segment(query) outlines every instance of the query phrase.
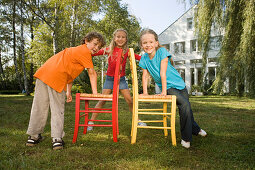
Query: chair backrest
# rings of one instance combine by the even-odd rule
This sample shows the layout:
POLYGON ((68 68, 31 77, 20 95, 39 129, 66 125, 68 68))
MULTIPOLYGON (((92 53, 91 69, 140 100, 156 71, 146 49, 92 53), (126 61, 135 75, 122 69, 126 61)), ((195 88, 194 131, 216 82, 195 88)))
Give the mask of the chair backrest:
POLYGON ((132 79, 133 95, 133 103, 136 104, 138 103, 138 81, 137 74, 136 63, 135 56, 133 48, 130 48, 129 50, 129 54, 130 58, 129 56, 130 66, 132 75, 132 79))
POLYGON ((122 48, 117 55, 116 64, 114 77, 113 92, 113 100, 112 104, 114 107, 118 106, 118 102, 119 90, 120 72, 121 68, 122 56, 121 57, 122 53, 122 48))

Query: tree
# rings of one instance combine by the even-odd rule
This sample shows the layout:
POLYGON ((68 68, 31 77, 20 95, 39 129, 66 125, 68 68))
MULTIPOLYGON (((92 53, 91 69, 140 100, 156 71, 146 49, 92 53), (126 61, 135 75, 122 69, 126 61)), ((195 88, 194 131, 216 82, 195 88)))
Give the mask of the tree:
POLYGON ((216 80, 213 84, 214 92, 219 93, 223 93, 224 82, 229 79, 230 85, 230 90, 241 96, 246 93, 251 96, 255 97, 255 79, 254 81, 255 73, 255 32, 254 28, 255 24, 255 0, 200 0, 197 5, 196 28, 200 44, 200 46, 204 53, 203 60, 206 61, 208 46, 212 24, 216 24, 219 28, 224 30, 224 33, 222 41, 222 47, 219 56, 219 69, 216 80))
POLYGON ((23 9, 23 4, 21 1, 20 6, 20 18, 21 32, 20 30, 21 34, 21 49, 22 63, 22 67, 24 80, 24 84, 25 94, 28 95, 29 95, 29 91, 28 86, 27 76, 26 73, 27 75, 25 64, 25 48, 24 33, 24 24, 23 9))

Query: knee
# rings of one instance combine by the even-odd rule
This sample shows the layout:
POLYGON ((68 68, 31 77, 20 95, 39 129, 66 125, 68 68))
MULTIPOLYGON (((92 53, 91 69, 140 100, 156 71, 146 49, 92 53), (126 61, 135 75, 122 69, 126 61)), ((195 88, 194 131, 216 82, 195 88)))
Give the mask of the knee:
POLYGON ((104 101, 99 101, 96 105, 95 107, 98 108, 102 107, 102 105, 103 107, 106 102, 104 101))

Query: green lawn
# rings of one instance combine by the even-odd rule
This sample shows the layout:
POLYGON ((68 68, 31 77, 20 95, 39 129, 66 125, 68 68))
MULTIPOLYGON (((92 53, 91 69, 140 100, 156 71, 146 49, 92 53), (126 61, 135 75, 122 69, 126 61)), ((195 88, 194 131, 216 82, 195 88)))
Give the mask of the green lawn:
POLYGON ((50 127, 48 122, 43 135, 47 138, 37 146, 31 148, 24 146, 27 138, 26 131, 29 120, 32 101, 32 97, 26 97, 18 95, 0 95, 0 169, 254 169, 255 165, 255 99, 241 98, 230 96, 214 96, 190 97, 195 119, 202 129, 207 130, 208 136, 204 138, 195 135, 190 149, 183 148, 180 144, 179 117, 177 116, 176 126, 177 140, 177 147, 172 147, 170 136, 164 139, 162 130, 138 129, 137 143, 132 145, 130 143, 131 113, 128 112, 128 107, 123 98, 120 98, 119 105, 119 121, 120 135, 116 144, 112 140, 111 129, 106 127, 99 127, 94 129, 94 131, 84 135, 80 132, 77 143, 72 145, 72 138, 74 126, 74 118, 75 102, 66 105, 65 118, 65 129, 66 135, 64 139, 66 144, 64 150, 54 151, 51 148, 50 127))

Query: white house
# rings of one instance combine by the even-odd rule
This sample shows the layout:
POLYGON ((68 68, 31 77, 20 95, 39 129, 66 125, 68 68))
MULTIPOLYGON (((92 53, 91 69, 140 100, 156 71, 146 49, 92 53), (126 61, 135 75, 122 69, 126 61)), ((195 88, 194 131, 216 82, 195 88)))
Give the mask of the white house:
MULTIPOLYGON (((193 19, 195 10, 196 10, 196 6, 193 6, 173 23, 161 33, 159 35, 159 43, 167 48, 172 56, 174 62, 174 66, 178 71, 181 75, 185 82, 188 90, 190 92, 192 85, 200 85, 199 83, 202 78, 201 76, 202 60, 202 53, 198 51, 197 36, 196 38, 193 19)), ((215 80, 217 69, 216 70, 217 64, 217 57, 221 45, 220 40, 222 36, 215 28, 215 26, 212 26, 211 37, 208 54, 207 64, 206 67, 207 83, 210 84, 215 80)))

